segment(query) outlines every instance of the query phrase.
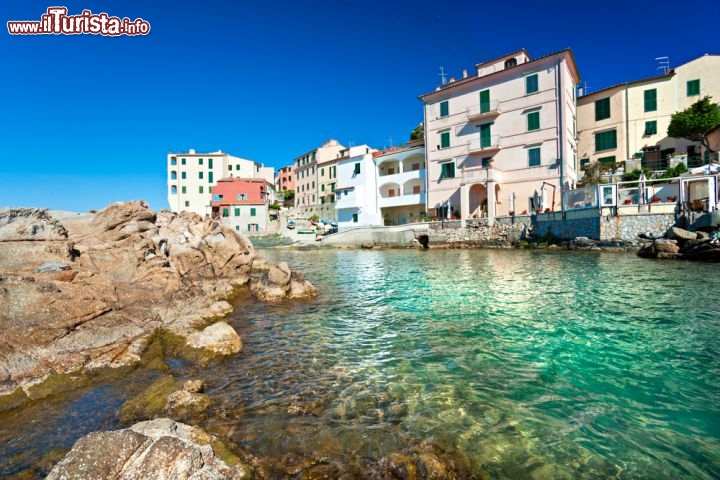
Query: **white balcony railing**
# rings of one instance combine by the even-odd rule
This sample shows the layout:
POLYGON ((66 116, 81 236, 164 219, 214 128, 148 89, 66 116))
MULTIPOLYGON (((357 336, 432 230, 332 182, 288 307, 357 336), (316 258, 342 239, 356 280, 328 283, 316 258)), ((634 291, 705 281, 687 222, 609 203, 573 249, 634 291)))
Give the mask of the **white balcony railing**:
POLYGON ((500 102, 497 100, 493 100, 488 103, 484 104, 483 103, 466 108, 466 115, 468 120, 482 118, 488 116, 498 115, 500 112, 500 102))
POLYGON ((492 135, 488 138, 478 138, 480 137, 473 138, 468 141, 468 151, 471 153, 480 153, 488 151, 495 151, 501 149, 501 137, 498 135, 492 135))
POLYGON ((413 194, 390 197, 382 197, 378 199, 378 204, 380 208, 394 207, 401 206, 425 204, 425 193, 421 193, 419 194, 413 194))

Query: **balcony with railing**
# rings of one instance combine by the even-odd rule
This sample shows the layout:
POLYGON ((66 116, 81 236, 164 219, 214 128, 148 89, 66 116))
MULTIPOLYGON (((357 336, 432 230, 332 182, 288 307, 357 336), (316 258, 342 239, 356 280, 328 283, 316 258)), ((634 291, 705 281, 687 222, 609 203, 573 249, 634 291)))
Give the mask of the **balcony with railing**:
POLYGON ((489 181, 501 181, 498 171, 487 167, 475 167, 462 170, 461 175, 461 185, 483 183, 489 181))
POLYGON ((498 151, 502 148, 501 143, 501 137, 498 135, 487 135, 473 138, 468 141, 468 152, 471 154, 492 154, 498 151))
POLYGON ((500 114, 500 102, 497 100, 493 100, 488 102, 482 102, 479 104, 467 108, 466 112, 467 120, 469 121, 473 121, 496 116, 500 114))
POLYGON ((424 190, 419 193, 412 193, 411 189, 407 194, 395 196, 381 196, 378 200, 378 207, 383 208, 404 206, 425 204, 426 196, 424 190))

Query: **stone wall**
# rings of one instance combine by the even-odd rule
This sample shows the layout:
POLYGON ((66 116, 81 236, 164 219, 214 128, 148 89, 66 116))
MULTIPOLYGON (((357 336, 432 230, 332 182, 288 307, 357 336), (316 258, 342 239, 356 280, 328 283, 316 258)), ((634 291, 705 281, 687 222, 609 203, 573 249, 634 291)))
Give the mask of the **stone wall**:
POLYGON ((496 222, 493 227, 483 224, 470 224, 465 228, 453 225, 449 228, 431 228, 429 232, 429 245, 451 245, 460 246, 489 245, 507 246, 524 238, 528 232, 528 226, 523 223, 519 223, 513 224, 496 222))
POLYGON ((637 239, 640 234, 649 233, 656 237, 663 236, 668 229, 676 223, 675 214, 661 213, 649 213, 648 214, 621 216, 606 216, 600 217, 600 240, 622 239, 623 240, 633 241, 637 239))

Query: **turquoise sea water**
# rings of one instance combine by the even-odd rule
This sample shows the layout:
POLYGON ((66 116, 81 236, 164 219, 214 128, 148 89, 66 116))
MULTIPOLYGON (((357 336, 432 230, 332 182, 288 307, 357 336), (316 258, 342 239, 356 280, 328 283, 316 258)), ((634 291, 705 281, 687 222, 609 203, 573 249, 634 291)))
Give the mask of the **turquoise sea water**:
MULTIPOLYGON (((628 255, 559 252, 478 250, 328 251, 270 250, 263 252, 269 261, 284 261, 303 272, 321 291, 315 300, 265 305, 239 300, 230 320, 245 342, 242 354, 212 364, 208 370, 176 364, 176 375, 204 378, 214 404, 199 424, 224 435, 261 457, 278 460, 278 468, 306 457, 355 467, 349 471, 362 471, 363 462, 429 444, 465 456, 474 472, 495 478, 572 479, 720 479, 720 321, 718 265, 651 261, 628 255)), ((98 428, 117 428, 113 414, 126 394, 120 386, 101 386, 53 409, 52 415, 29 411, 2 419, 20 432, 2 436, 6 453, 0 455, 0 472, 11 472, 7 460, 33 445, 39 451, 68 446, 80 435, 98 428), (91 413, 78 413, 78 404, 91 413)))
POLYGON ((269 457, 320 451, 326 456, 378 458, 415 442, 428 441, 466 453, 474 469, 502 478, 720 478, 720 308, 716 299, 720 291, 718 265, 648 261, 629 255, 474 250, 424 251, 276 251, 265 252, 270 261, 284 260, 303 271, 321 289, 319 298, 301 305, 247 306, 234 313, 234 322, 246 344, 245 353, 218 369, 213 395, 220 399, 214 418, 238 442, 269 457))

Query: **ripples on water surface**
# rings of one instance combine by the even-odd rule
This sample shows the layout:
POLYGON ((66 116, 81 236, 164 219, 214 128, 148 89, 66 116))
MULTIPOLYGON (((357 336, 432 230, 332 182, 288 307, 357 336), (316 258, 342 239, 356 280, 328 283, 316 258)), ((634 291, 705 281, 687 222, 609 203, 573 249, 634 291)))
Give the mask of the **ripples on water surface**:
POLYGON ((237 441, 262 454, 279 457, 290 452, 321 452, 326 456, 377 458, 424 439, 465 452, 475 468, 502 478, 717 478, 720 461, 720 391, 719 362, 720 310, 712 292, 720 292, 717 265, 653 262, 629 256, 506 251, 266 251, 269 261, 285 260, 308 275, 322 292, 316 300, 298 305, 247 306, 233 316, 246 345, 244 354, 215 370, 216 421, 237 441))
POLYGON ((720 457, 720 310, 715 299, 720 291, 717 265, 676 262, 653 262, 626 255, 473 250, 435 251, 308 251, 274 250, 265 252, 268 261, 284 260, 307 275, 320 290, 319 298, 306 302, 265 305, 239 302, 231 319, 244 341, 244 352, 197 374, 207 379, 208 391, 215 401, 207 425, 260 455, 278 459, 312 456, 356 465, 425 442, 464 453, 475 469, 497 478, 595 478, 698 479, 719 478, 720 457))

